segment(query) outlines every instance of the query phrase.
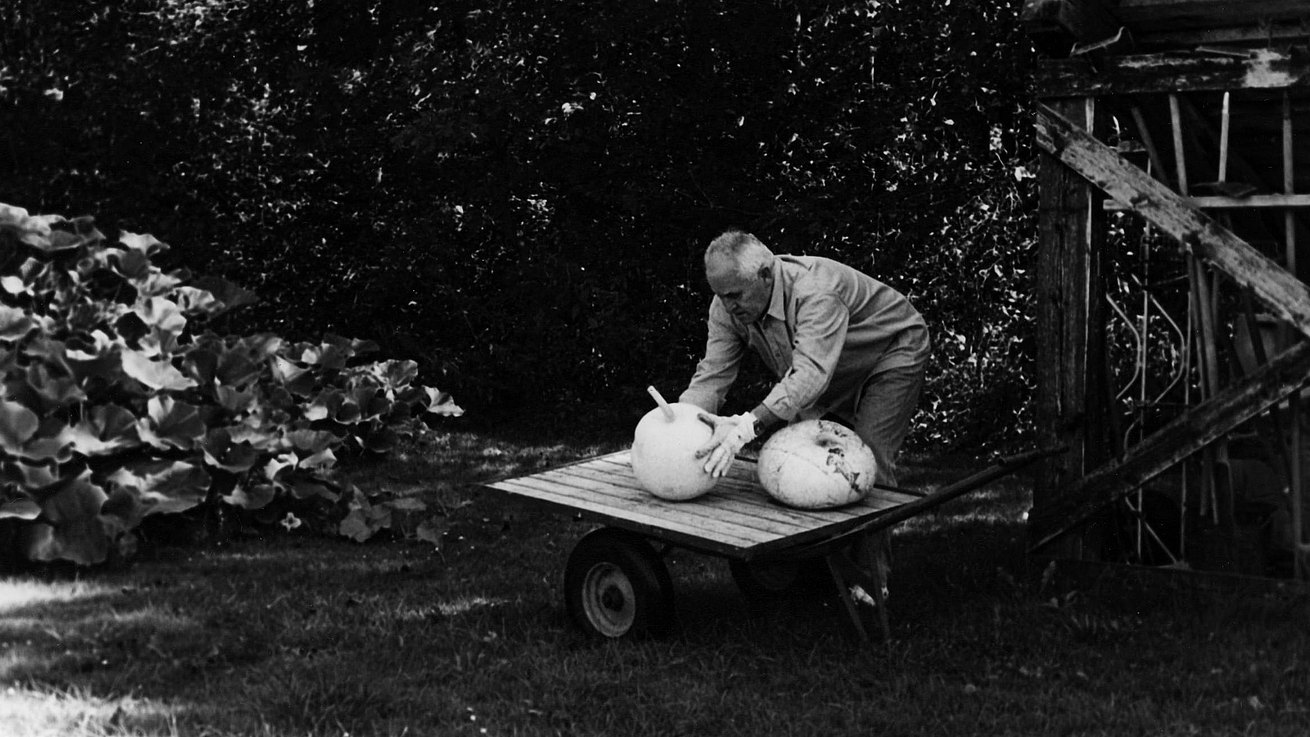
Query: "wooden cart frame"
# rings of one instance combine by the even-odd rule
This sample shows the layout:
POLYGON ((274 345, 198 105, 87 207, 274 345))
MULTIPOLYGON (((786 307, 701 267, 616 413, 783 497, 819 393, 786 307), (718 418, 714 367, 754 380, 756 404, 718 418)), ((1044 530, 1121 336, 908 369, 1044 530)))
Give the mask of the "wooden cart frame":
POLYGON ((1016 471, 1056 451, 1035 451, 1000 460, 985 470, 930 493, 878 487, 861 502, 834 509, 804 511, 773 502, 758 483, 754 459, 740 457, 712 491, 691 501, 664 501, 643 490, 632 472, 629 451, 618 451, 526 475, 501 479, 482 486, 513 498, 596 521, 602 525, 579 540, 570 555, 564 575, 564 598, 571 620, 588 635, 611 638, 664 633, 673 625, 673 590, 663 556, 674 547, 728 559, 734 579, 747 595, 777 593, 821 580, 831 582, 857 637, 867 643, 873 623, 884 640, 890 635, 882 574, 853 564, 850 553, 857 536, 881 531, 1016 471), (875 601, 875 607, 860 606, 851 588, 857 585, 875 601))

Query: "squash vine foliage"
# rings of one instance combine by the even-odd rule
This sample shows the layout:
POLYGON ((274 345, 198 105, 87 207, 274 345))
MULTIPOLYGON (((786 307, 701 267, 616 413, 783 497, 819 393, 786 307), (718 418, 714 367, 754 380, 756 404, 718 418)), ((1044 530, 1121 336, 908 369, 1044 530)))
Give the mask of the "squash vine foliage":
MULTIPOLYGON (((252 301, 254 295, 225 280, 158 268, 153 260, 169 247, 150 235, 123 232, 111 243, 89 217, 33 216, 23 209, 0 203, 0 368, 5 376, 0 404, 0 521, 17 530, 18 551, 32 560, 95 564, 132 549, 137 528, 148 518, 221 503, 256 512, 280 500, 328 502, 338 514, 329 517, 333 530, 359 541, 424 508, 417 500, 368 498, 358 488, 333 481, 338 455, 387 452, 402 433, 421 429, 423 419, 463 414, 448 394, 416 383, 417 363, 401 360, 362 362, 359 358, 377 348, 369 342, 328 335, 317 342, 291 342, 269 333, 223 336, 208 328, 215 318, 252 301)), ((439 544, 440 524, 418 524, 415 534, 439 544)))

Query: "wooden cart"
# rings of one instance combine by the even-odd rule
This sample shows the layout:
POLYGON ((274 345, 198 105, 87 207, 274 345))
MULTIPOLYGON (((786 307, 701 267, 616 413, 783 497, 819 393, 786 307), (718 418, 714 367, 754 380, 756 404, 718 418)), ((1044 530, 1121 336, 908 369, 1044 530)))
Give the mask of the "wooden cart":
POLYGON ((632 472, 629 451, 619 451, 531 474, 494 481, 483 487, 597 521, 604 525, 586 534, 573 548, 565 569, 564 592, 569 617, 584 632, 599 637, 614 638, 667 632, 673 623, 673 587, 662 556, 674 547, 727 558, 734 581, 749 595, 768 595, 820 581, 832 585, 859 639, 868 641, 871 618, 884 638, 888 635, 884 585, 878 573, 853 565, 849 550, 856 535, 885 529, 1015 471, 1051 451, 1036 451, 1002 460, 975 475, 927 494, 901 489, 877 488, 862 502, 830 510, 799 510, 775 503, 758 484, 754 460, 738 456, 728 474, 707 494, 689 501, 663 501, 642 489, 632 472), (855 584, 874 599, 876 607, 860 606, 851 590, 855 584))

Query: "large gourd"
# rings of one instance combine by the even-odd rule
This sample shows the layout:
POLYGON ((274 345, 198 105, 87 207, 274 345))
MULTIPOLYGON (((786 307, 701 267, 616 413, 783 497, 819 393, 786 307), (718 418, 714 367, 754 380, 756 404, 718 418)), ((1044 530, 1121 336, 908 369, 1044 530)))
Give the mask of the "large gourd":
POLYGON ((875 481, 877 462, 872 450, 850 429, 840 424, 824 420, 807 420, 792 424, 776 432, 765 442, 759 454, 757 470, 760 483, 771 497, 784 505, 804 509, 824 509, 842 506, 862 500, 871 490, 875 481))
POLYGON ((669 404, 650 386, 649 391, 660 406, 647 413, 636 426, 631 453, 631 462, 634 474, 641 486, 653 495, 665 500, 680 501, 696 498, 710 491, 717 480, 704 470, 705 458, 695 458, 694 453, 712 437, 712 428, 697 417, 703 411, 695 405, 680 403, 669 404))

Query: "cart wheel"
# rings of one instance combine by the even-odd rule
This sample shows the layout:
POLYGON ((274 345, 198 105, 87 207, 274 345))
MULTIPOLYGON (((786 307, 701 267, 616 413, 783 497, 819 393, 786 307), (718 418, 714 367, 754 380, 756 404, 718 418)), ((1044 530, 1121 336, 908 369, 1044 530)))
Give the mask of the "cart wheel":
POLYGON ((733 559, 729 561, 730 573, 737 586, 748 598, 760 600, 774 599, 793 596, 822 594, 830 591, 833 585, 830 572, 821 557, 801 560, 757 560, 749 561, 733 559))
POLYGON ((612 528, 602 528, 588 533, 575 546, 568 559, 565 575, 566 607, 573 622, 588 635, 609 638, 666 634, 672 627, 674 615, 672 582, 666 566, 654 549, 639 535, 612 528))

